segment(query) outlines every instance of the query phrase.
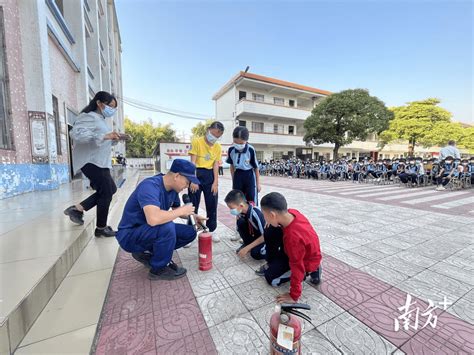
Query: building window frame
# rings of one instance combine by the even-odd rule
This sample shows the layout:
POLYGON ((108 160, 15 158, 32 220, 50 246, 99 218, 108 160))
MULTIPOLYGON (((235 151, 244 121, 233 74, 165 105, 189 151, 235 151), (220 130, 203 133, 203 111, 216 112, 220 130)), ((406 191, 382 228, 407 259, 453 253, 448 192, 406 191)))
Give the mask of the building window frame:
POLYGON ((0 138, 0 149, 7 150, 14 150, 12 130, 12 114, 10 93, 9 80, 6 56, 7 51, 6 50, 5 29, 4 22, 4 14, 3 7, 0 5, 0 83, 0 99, 3 104, 3 112, 0 112, 1 137, 0 138))
POLYGON ((256 93, 252 93, 252 100, 258 102, 264 102, 264 95, 262 94, 256 93))
POLYGON ((295 135, 295 126, 291 125, 289 125, 288 128, 288 134, 291 135, 295 135))
POLYGON ((252 132, 259 133, 264 133, 264 123, 262 122, 252 121, 252 132))
POLYGON ((69 41, 71 45, 76 43, 75 42, 75 41, 71 31, 70 30, 66 22, 64 17, 61 12, 56 3, 55 0, 46 0, 46 3, 51 12, 56 20, 59 24, 68 41, 69 41))
POLYGON ((61 142, 60 136, 61 134, 61 127, 59 111, 59 101, 57 97, 53 95, 52 96, 53 116, 54 117, 56 132, 56 138, 55 136, 56 142, 56 147, 57 155, 62 155, 61 142))
POLYGON ((275 105, 284 106, 285 104, 285 99, 280 97, 274 97, 273 100, 274 98, 274 103, 275 105))
POLYGON ((246 127, 246 123, 248 123, 244 120, 238 120, 238 126, 246 127))
POLYGON ((296 107, 296 100, 290 99, 289 102, 289 107, 296 107))
POLYGON ((245 91, 239 90, 239 101, 241 100, 245 100, 247 95, 247 92, 245 91))

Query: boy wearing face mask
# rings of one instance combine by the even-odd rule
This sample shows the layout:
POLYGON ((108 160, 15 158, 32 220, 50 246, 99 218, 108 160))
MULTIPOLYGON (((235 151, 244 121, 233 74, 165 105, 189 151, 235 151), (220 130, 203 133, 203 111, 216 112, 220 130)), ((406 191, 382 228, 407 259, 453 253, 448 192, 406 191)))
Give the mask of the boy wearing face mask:
POLYGON ((414 157, 409 159, 409 163, 405 168, 405 172, 401 173, 400 175, 400 179, 402 183, 406 184, 410 181, 412 184, 416 184, 417 180, 417 176, 419 169, 418 165, 417 167, 414 157))
POLYGON ((437 191, 441 191, 446 190, 445 186, 448 184, 456 170, 453 163, 453 158, 452 156, 448 156, 445 160, 437 177, 437 185, 438 185, 436 189, 437 191))
POLYGON ((468 166, 468 173, 470 177, 471 185, 474 185, 474 157, 471 157, 468 166))
POLYGON ((233 144, 228 150, 228 156, 226 161, 230 166, 230 170, 232 177, 233 184, 232 188, 243 192, 247 201, 252 202, 256 205, 258 205, 258 192, 261 190, 260 181, 259 167, 254 147, 247 143, 249 138, 249 132, 247 128, 242 126, 237 126, 233 132, 233 144))

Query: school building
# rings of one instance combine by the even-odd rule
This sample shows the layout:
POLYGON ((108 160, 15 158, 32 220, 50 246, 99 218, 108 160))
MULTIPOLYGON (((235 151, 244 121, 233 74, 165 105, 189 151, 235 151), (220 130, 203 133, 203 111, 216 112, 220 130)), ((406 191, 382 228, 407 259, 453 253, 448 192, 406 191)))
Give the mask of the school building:
MULTIPOLYGON (((71 148, 68 132, 76 117, 82 109, 97 92, 103 90, 122 97, 121 41, 114 0, 0 0, 0 177, 0 199, 31 191, 54 189, 71 180, 71 148)), ((119 102, 118 111, 110 125, 113 129, 123 132, 123 105, 119 102)), ((122 142, 113 148, 116 153, 124 153, 125 147, 122 142)))
MULTIPOLYGON (((333 159, 333 144, 314 145, 305 143, 303 139, 305 132, 303 125, 307 117, 311 115, 311 111, 319 102, 332 93, 328 91, 247 72, 239 72, 214 95, 216 119, 224 123, 225 127, 225 132, 222 138, 222 144, 232 144, 232 129, 238 125, 247 127, 250 132, 250 143, 256 148, 257 158, 261 161, 269 160, 286 159, 296 157, 303 159, 333 159)), ((379 141, 376 134, 370 134, 366 141, 356 141, 339 149, 339 155, 354 158, 365 156, 376 158, 386 158, 403 157, 407 151, 408 143, 403 142, 390 144, 381 149, 378 145, 379 141)), ((416 146, 415 153, 421 156, 436 155, 439 151, 439 147, 425 148, 416 146)))

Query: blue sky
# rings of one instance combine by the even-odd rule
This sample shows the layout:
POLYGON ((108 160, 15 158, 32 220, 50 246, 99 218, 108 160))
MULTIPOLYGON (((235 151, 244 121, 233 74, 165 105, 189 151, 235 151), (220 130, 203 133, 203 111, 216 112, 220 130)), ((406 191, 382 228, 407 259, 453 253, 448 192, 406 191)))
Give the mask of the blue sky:
MULTIPOLYGON (((249 65, 251 72, 335 92, 349 88, 365 88, 391 106, 429 97, 439 97, 442 101, 441 106, 452 112, 454 121, 473 122, 473 6, 471 1, 384 1, 190 1, 116 0, 123 49, 122 58, 124 96, 166 107, 213 116, 215 108, 211 96, 235 74, 249 65)), ((175 129, 189 131, 196 121, 143 111, 126 106, 124 112, 137 122, 150 117, 156 122, 173 122, 175 129)))

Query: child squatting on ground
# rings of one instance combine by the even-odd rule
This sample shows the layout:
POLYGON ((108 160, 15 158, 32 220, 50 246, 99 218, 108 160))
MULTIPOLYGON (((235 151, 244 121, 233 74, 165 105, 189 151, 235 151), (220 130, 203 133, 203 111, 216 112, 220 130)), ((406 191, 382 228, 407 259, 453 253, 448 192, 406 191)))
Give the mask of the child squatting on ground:
POLYGON ((273 286, 278 286, 290 280, 290 268, 288 258, 284 251, 283 244, 283 231, 281 227, 266 226, 266 222, 260 209, 247 202, 243 192, 239 190, 231 190, 226 197, 225 201, 232 215, 237 216, 237 227, 239 236, 243 241, 243 245, 239 248, 236 251, 241 258, 245 257, 248 253, 256 260, 265 259, 267 263, 255 272, 260 276, 264 276, 267 282, 273 286))
POLYGON ((319 238, 313 227, 306 217, 297 210, 287 208, 287 203, 283 195, 277 192, 273 192, 264 196, 261 201, 261 207, 266 222, 274 227, 282 227, 283 231, 283 244, 285 253, 288 255, 291 274, 290 279, 290 292, 277 296, 278 303, 290 303, 297 302, 302 292, 302 283, 309 274, 312 284, 319 284, 321 277, 321 262, 322 258, 319 240, 319 238))

